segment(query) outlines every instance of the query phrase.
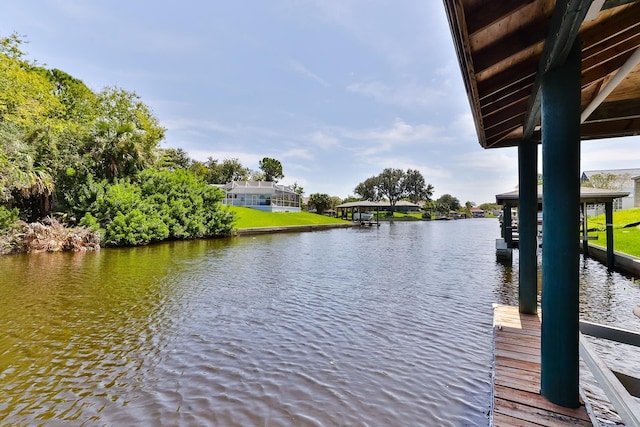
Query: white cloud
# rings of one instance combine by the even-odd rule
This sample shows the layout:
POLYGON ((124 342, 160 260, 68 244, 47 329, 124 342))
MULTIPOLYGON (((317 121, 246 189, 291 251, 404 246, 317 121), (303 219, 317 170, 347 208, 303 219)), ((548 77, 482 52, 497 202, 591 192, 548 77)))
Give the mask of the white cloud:
POLYGON ((432 126, 423 124, 417 125, 412 125, 401 119, 397 118, 391 126, 387 128, 378 128, 359 131, 348 131, 344 135, 352 139, 357 139, 375 141, 402 143, 412 142, 418 140, 423 140, 435 136, 439 129, 432 126))
POLYGON ((457 156, 457 165, 467 169, 487 171, 494 171, 498 174, 504 171, 515 171, 517 174, 518 166, 517 148, 482 149, 479 145, 477 149, 473 151, 469 151, 461 153, 457 156))
POLYGON ((367 96, 372 98, 381 103, 386 104, 397 105, 405 108, 424 107, 437 105, 440 100, 446 96, 445 92, 411 83, 404 83, 395 87, 391 87, 379 81, 370 81, 353 83, 347 86, 347 91, 367 96))
POLYGON ((289 63, 290 67, 299 74, 325 87, 329 87, 330 85, 329 83, 310 70, 302 64, 292 59, 289 63))
POLYGON ((340 145, 339 144, 339 140, 336 138, 325 133, 321 131, 315 131, 307 136, 307 139, 314 144, 321 148, 326 149, 340 145))
POLYGON ((449 126, 449 130, 450 129, 457 139, 472 140, 477 140, 477 134, 472 114, 469 111, 468 113, 462 114, 452 120, 449 126))
POLYGON ((595 141, 583 141, 581 144, 581 170, 587 170, 612 169, 637 168, 640 164, 640 137, 627 137, 623 138, 608 139, 595 141))
POLYGON ((313 157, 309 150, 302 148, 293 148, 288 150, 282 151, 276 154, 276 156, 285 159, 295 158, 307 160, 312 160, 313 157))

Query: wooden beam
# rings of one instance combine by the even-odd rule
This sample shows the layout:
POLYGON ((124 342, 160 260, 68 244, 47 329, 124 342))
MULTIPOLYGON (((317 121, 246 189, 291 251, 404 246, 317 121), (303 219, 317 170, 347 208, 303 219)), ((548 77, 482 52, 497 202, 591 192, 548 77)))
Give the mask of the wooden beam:
POLYGON ((582 140, 592 139, 640 135, 640 119, 635 118, 631 119, 612 120, 604 122, 587 123, 581 124, 581 135, 588 135, 588 137, 583 137, 582 140))
POLYGON ((494 131, 493 133, 486 136, 487 142, 487 148, 497 148, 497 146, 503 147, 508 146, 517 146, 519 142, 520 138, 513 140, 513 143, 505 144, 503 142, 510 134, 521 126, 521 124, 513 125, 509 127, 504 128, 499 131, 494 131))
POLYGON ((629 54, 637 49, 640 45, 640 32, 636 31, 630 31, 619 35, 612 39, 605 45, 598 44, 598 45, 583 51, 583 60, 582 67, 583 73, 602 64, 611 58, 621 55, 629 54))
POLYGON ((611 38, 621 33, 628 32, 637 32, 637 28, 640 24, 637 17, 640 12, 640 1, 613 15, 607 19, 592 26, 584 30, 580 35, 581 40, 588 49, 592 48, 599 49, 598 44, 605 43, 611 38))
POLYGON ((525 117, 523 136, 526 140, 531 137, 540 118, 540 97, 542 78, 548 71, 564 63, 578 35, 579 29, 591 4, 592 0, 580 0, 576 1, 566 0, 557 0, 540 62, 533 89, 525 117))
POLYGON ((525 101, 525 106, 521 108, 523 112, 525 110, 532 84, 529 85, 526 85, 517 91, 506 94, 505 96, 485 103, 482 108, 482 113, 484 117, 484 120, 490 119, 492 115, 505 112, 503 110, 509 109, 515 105, 525 101))
POLYGON ((607 0, 604 5, 602 9, 603 10, 609 9, 615 7, 626 4, 636 2, 639 0, 607 0))
POLYGON ((480 73, 492 66, 520 52, 544 41, 544 37, 546 32, 546 27, 548 20, 546 16, 541 16, 539 19, 519 28, 508 36, 502 38, 497 42, 489 45, 482 49, 473 52, 473 62, 476 73, 480 73))
POLYGON ((611 73, 615 72, 627 62, 633 51, 630 51, 612 58, 604 63, 583 72, 582 75, 582 87, 585 87, 609 76, 611 73))
POLYGON ((584 123, 595 123, 615 120, 636 119, 640 118, 640 100, 629 100, 625 101, 622 101, 603 103, 590 115, 584 123))
POLYGON ((501 121, 489 124, 485 124, 485 130, 490 131, 494 129, 513 129, 521 126, 524 115, 524 108, 521 113, 513 114, 506 118, 501 121))
POLYGON ((504 71, 477 83, 479 93, 481 97, 480 100, 483 104, 489 98, 493 97, 498 98, 504 96, 504 93, 512 91, 514 87, 517 88, 524 82, 534 85, 536 68, 539 58, 533 58, 529 60, 509 68, 504 71))
POLYGON ((485 135, 482 131, 483 127, 482 117, 480 114, 480 107, 478 91, 469 43, 469 39, 463 7, 460 1, 454 0, 444 0, 444 5, 450 27, 452 34, 454 44, 461 67, 462 75, 474 119, 478 139, 481 145, 485 147, 485 135))
POLYGON ((513 13, 536 0, 500 0, 502 1, 479 2, 472 8, 467 11, 467 24, 469 34, 473 34, 496 22, 505 16, 513 13))
POLYGON ((589 116, 606 98, 614 90, 619 86, 626 77, 640 62, 640 47, 634 51, 634 52, 617 72, 610 81, 608 81, 602 89, 583 111, 581 114, 581 123, 583 123, 589 116))

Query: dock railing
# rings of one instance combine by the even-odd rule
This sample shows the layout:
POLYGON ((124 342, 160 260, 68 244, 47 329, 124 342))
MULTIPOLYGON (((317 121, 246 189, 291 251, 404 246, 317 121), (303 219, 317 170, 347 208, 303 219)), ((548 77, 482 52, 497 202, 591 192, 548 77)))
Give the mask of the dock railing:
POLYGON ((640 427, 640 405, 635 398, 640 398, 640 379, 632 376, 609 369, 599 356, 595 352, 590 344, 583 335, 587 335, 633 346, 640 347, 640 333, 615 327, 607 326, 580 320, 580 333, 579 343, 580 355, 611 402, 627 427, 640 427))

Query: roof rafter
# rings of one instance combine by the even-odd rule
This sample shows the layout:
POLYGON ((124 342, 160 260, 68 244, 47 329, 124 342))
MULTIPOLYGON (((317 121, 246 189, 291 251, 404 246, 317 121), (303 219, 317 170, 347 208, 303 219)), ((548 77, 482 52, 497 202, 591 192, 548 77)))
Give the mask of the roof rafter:
POLYGON ((525 116, 523 138, 530 139, 540 118, 540 93, 543 76, 550 70, 564 63, 572 46, 578 35, 580 27, 593 0, 580 0, 576 1, 566 0, 558 0, 552 18, 539 66, 534 85, 525 116))

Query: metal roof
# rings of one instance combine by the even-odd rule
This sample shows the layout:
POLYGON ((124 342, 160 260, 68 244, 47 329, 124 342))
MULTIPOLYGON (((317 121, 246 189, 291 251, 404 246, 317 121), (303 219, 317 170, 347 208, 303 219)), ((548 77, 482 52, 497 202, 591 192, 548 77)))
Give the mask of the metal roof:
POLYGON ((578 36, 582 43, 581 106, 581 139, 590 139, 636 135, 640 133, 640 1, 627 0, 443 0, 470 104, 479 141, 484 148, 515 146, 524 138, 540 142, 540 121, 541 75, 563 63, 574 41, 578 36))
POLYGON ((282 185, 269 181, 234 181, 220 186, 218 186, 228 193, 235 194, 273 194, 276 192, 281 192, 291 194, 296 194, 294 190, 289 186, 282 185))
MULTIPOLYGON (((591 204, 612 202, 614 199, 628 196, 630 192, 620 191, 616 191, 608 189, 603 189, 588 187, 580 187, 580 203, 587 203, 591 204)), ((508 203, 512 206, 517 206, 519 201, 519 190, 513 191, 496 195, 496 203, 502 205, 508 203)), ((543 199, 542 194, 542 185, 538 185, 537 190, 537 195, 538 203, 542 203, 543 199)))
MULTIPOLYGON (((390 203, 387 201, 378 201, 378 202, 363 200, 365 201, 357 201, 340 204, 335 208, 344 208, 367 207, 372 207, 376 208, 385 207, 389 207, 390 203)), ((412 207, 419 208, 419 205, 406 201, 402 200, 397 202, 396 202, 395 206, 398 207, 404 206, 407 207, 412 207)))

